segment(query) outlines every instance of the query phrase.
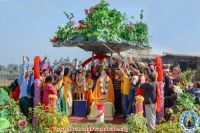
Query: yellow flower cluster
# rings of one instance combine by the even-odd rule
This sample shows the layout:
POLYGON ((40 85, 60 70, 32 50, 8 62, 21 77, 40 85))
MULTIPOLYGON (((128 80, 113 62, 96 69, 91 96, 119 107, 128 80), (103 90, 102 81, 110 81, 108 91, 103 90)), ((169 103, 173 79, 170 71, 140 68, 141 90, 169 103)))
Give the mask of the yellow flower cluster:
POLYGON ((63 127, 67 125, 68 125, 68 121, 69 123, 68 118, 67 116, 64 116, 62 120, 61 121, 61 126, 63 127))
POLYGON ((143 102, 144 101, 144 97, 142 96, 136 96, 136 102, 143 102))

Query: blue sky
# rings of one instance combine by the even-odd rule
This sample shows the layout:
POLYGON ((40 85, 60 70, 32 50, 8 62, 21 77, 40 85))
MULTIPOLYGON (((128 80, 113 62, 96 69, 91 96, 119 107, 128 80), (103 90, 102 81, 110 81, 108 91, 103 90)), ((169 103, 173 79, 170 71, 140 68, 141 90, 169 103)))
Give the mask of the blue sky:
MULTIPOLYGON (((89 57, 91 53, 82 50, 78 48, 53 48, 49 40, 53 35, 56 30, 58 25, 66 23, 66 19, 63 13, 65 11, 74 13, 76 21, 84 17, 84 9, 90 7, 98 2, 100 0, 0 0, 0 45, 1 49, 0 56, 0 64, 21 63, 22 55, 28 55, 32 60, 35 55, 40 55, 42 56, 47 55, 51 60, 58 59, 61 57, 75 57, 80 59, 89 57)), ((129 17, 133 15, 137 19, 142 8, 144 11, 144 21, 149 25, 150 40, 150 44, 153 48, 153 53, 161 53, 164 51, 182 54, 192 54, 199 55, 200 47, 199 43, 200 41, 200 7, 199 9, 200 1, 198 0, 107 0, 110 4, 110 8, 115 8, 126 13, 129 17)))

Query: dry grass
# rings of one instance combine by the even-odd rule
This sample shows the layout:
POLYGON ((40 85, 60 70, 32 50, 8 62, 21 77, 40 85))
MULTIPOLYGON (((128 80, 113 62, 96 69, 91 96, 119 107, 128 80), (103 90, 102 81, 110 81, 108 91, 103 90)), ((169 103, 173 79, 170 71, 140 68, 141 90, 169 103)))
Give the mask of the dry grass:
POLYGON ((7 81, 3 80, 0 80, 0 86, 8 86, 14 81, 12 80, 5 80, 7 81))

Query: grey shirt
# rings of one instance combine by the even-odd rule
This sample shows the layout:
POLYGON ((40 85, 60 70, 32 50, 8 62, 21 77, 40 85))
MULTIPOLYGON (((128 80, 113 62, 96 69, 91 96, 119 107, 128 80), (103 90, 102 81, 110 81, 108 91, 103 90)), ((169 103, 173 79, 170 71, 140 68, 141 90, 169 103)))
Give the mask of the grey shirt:
POLYGON ((156 82, 151 82, 147 83, 144 83, 139 86, 141 87, 139 88, 144 89, 144 104, 155 104, 156 102, 156 82))

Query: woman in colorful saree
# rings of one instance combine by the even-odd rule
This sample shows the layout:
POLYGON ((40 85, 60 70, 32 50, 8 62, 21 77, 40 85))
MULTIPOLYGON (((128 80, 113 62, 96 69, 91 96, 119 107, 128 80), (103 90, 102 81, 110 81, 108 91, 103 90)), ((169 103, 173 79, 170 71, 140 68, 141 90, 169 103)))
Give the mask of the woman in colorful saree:
POLYGON ((61 107, 61 111, 67 113, 68 116, 72 114, 72 102, 73 104, 72 97, 71 89, 72 85, 72 80, 70 78, 70 70, 69 68, 65 68, 64 72, 63 83, 62 82, 63 86, 60 88, 59 93, 60 93, 59 97, 60 95, 61 107))

